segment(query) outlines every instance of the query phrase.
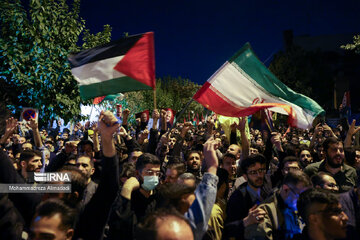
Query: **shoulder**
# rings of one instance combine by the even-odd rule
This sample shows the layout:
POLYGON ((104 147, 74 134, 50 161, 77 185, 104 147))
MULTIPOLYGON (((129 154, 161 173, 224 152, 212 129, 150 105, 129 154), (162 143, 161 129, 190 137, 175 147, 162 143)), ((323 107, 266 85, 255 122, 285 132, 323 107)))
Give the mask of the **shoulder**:
POLYGON ((350 174, 355 174, 356 176, 356 172, 355 168, 352 167, 344 163, 343 168, 344 166, 344 171, 349 173, 350 174))
POLYGON ((275 202, 273 198, 270 198, 266 200, 267 201, 259 205, 259 209, 260 208, 266 211, 267 212, 274 210, 274 209, 276 206, 275 202))
POLYGON ((323 162, 324 161, 320 161, 318 162, 312 163, 308 165, 305 169, 318 169, 323 162))
POLYGON ((246 191, 246 186, 242 186, 244 185, 237 187, 233 193, 231 195, 229 199, 230 202, 233 199, 243 199, 245 197, 247 190, 246 191))
POLYGON ((317 171, 318 171, 318 168, 319 170, 321 163, 324 161, 319 161, 321 162, 318 162, 310 164, 306 167, 305 166, 304 172, 308 174, 311 174, 317 171))

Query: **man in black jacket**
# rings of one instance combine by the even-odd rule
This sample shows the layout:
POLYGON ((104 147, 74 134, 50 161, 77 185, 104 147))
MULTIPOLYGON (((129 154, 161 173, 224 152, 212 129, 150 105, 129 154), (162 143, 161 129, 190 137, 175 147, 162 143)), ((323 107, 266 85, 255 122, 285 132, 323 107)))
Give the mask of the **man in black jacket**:
POLYGON ((134 226, 145 217, 146 213, 154 211, 157 200, 157 195, 155 189, 159 182, 160 168, 160 160, 154 155, 146 153, 139 157, 136 163, 136 171, 137 177, 132 177, 127 180, 114 204, 113 209, 110 215, 109 224, 110 228, 109 235, 110 239, 132 239, 133 237, 134 226))
POLYGON ((261 189, 263 185, 266 171, 266 160, 264 156, 260 154, 254 154, 244 159, 241 163, 241 168, 247 181, 247 182, 236 189, 229 199, 227 207, 227 217, 224 232, 224 239, 228 239, 234 237, 237 239, 244 239, 244 228, 249 225, 261 221, 264 216, 264 211, 256 207, 263 201, 267 194, 261 189))

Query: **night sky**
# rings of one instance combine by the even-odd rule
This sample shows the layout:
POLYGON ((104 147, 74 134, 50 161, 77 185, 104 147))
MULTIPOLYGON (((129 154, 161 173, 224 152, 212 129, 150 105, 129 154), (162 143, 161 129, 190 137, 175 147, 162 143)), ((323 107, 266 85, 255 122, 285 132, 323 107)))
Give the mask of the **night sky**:
POLYGON ((112 40, 122 37, 125 31, 131 35, 150 31, 154 31, 155 37, 156 77, 169 76, 188 78, 193 81, 202 84, 228 59, 248 41, 260 59, 268 66, 274 53, 283 48, 283 30, 292 29, 295 36, 307 34, 312 35, 343 34, 360 34, 360 0, 331 0, 327 1, 307 0, 232 0, 210 0, 206 1, 200 0, 165 1, 161 0, 133 0, 129 1, 113 0, 82 0, 81 5, 81 15, 86 21, 86 25, 92 33, 101 31, 103 25, 110 24, 113 29, 112 34, 112 40))

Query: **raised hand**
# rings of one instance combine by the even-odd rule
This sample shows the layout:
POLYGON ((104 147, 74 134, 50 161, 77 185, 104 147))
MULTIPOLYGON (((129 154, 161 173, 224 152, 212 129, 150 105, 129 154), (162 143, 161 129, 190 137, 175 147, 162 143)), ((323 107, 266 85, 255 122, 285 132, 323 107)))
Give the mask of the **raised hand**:
POLYGON ((123 120, 124 118, 128 118, 129 114, 130 116, 130 111, 128 108, 124 110, 122 114, 123 116, 123 120))
POLYGON ((125 128, 123 127, 121 127, 119 131, 119 135, 123 137, 126 137, 127 136, 127 132, 125 128))
POLYGON ((186 133, 194 126, 190 123, 192 122, 185 122, 183 125, 182 129, 181 130, 181 136, 183 139, 186 135, 186 133))
POLYGON ((235 122, 233 122, 230 126, 230 128, 232 132, 236 131, 237 127, 237 123, 235 122))
POLYGON ((103 153, 105 157, 112 157, 116 155, 116 151, 115 146, 113 139, 113 136, 120 126, 120 125, 117 121, 116 117, 109 111, 104 112, 102 111, 99 118, 98 125, 98 129, 99 133, 101 136, 103 153))
POLYGON ((123 125, 127 125, 128 118, 130 114, 130 110, 129 109, 125 109, 122 114, 123 118, 122 116, 122 123, 123 125))
POLYGON ((165 119, 166 117, 166 110, 164 109, 162 109, 160 115, 161 113, 161 119, 165 119))
POLYGON ((156 109, 154 109, 152 115, 152 119, 153 117, 154 121, 159 119, 160 118, 160 114, 158 110, 156 109))
POLYGON ((6 120, 6 125, 5 132, 9 134, 9 135, 13 134, 16 129, 18 125, 18 123, 17 119, 15 119, 12 117, 6 120))
POLYGON ((76 141, 67 141, 65 144, 64 150, 65 148, 65 153, 68 154, 72 153, 76 154, 77 150, 77 146, 78 142, 76 141))
POLYGON ((350 147, 352 143, 352 139, 353 135, 357 133, 360 129, 360 127, 356 127, 355 124, 356 124, 356 120, 354 119, 351 124, 347 133, 346 137, 344 141, 344 147, 350 147))
POLYGON ((149 134, 149 130, 147 129, 143 130, 143 131, 140 136, 140 138, 144 140, 145 138, 146 140, 149 134))
POLYGON ((356 120, 354 119, 352 122, 348 131, 348 135, 349 134, 352 136, 357 133, 360 129, 360 127, 356 127, 355 124, 356 124, 356 120))
POLYGON ((120 126, 115 117, 110 111, 105 111, 107 112, 102 111, 99 118, 98 125, 98 130, 103 140, 105 138, 109 140, 110 139, 112 139, 113 134, 117 131, 120 126))
POLYGON ((246 117, 239 117, 239 124, 237 125, 237 129, 240 131, 245 131, 246 123, 247 120, 246 117))
POLYGON ((38 124, 36 120, 32 118, 29 120, 28 126, 33 130, 38 129, 38 124))
POLYGON ((281 134, 277 132, 272 132, 271 135, 272 135, 270 141, 271 139, 271 142, 279 151, 283 151, 281 143, 281 134))
POLYGON ((317 124, 314 130, 314 136, 316 136, 321 132, 323 131, 323 128, 321 123, 320 123, 318 124, 317 124))
POLYGON ((216 175, 218 164, 218 159, 216 153, 216 149, 218 145, 218 141, 214 140, 213 136, 212 138, 211 136, 205 143, 203 149, 205 165, 207 168, 207 172, 211 173, 215 175, 216 175))
POLYGON ((131 198, 131 193, 135 190, 139 188, 140 188, 140 184, 136 177, 130 177, 130 178, 126 180, 121 191, 121 195, 126 198, 130 200, 131 198))

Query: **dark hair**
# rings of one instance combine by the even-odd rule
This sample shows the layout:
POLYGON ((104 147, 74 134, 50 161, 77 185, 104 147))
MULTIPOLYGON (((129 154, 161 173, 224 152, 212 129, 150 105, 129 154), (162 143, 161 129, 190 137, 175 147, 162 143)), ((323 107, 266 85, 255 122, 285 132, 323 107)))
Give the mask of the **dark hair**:
POLYGON ((142 147, 132 147, 134 148, 130 149, 130 153, 135 152, 135 151, 138 152, 142 152, 144 151, 140 148, 142 147))
POLYGON ((91 140, 85 139, 87 140, 81 140, 78 144, 77 146, 79 150, 85 145, 91 145, 92 150, 94 150, 94 144, 91 140))
POLYGON ((219 189, 223 183, 228 184, 229 180, 229 175, 228 171, 222 168, 218 168, 217 171, 217 175, 219 179, 217 186, 217 189, 219 189))
POLYGON ((140 224, 136 227, 134 239, 137 240, 153 240, 157 239, 157 232, 159 220, 163 222, 172 218, 177 220, 186 224, 191 228, 191 227, 187 219, 177 211, 175 209, 171 208, 162 208, 148 214, 140 224))
POLYGON ((322 145, 325 153, 326 153, 328 149, 330 144, 333 144, 341 142, 340 140, 335 137, 329 137, 325 139, 322 145))
POLYGON ((81 157, 85 157, 89 159, 89 163, 92 168, 94 168, 94 161, 91 156, 90 158, 89 156, 85 154, 80 154, 82 155, 77 156, 76 161, 77 163, 77 160, 81 157))
POLYGON ((183 163, 183 161, 181 157, 179 156, 167 155, 168 162, 168 166, 169 164, 178 163, 183 163))
POLYGON ((315 204, 326 204, 328 208, 328 206, 332 206, 336 205, 340 202, 339 201, 335 195, 331 193, 324 191, 321 189, 311 188, 301 193, 297 202, 297 206, 299 214, 305 222, 307 225, 308 223, 308 216, 311 214, 310 209, 311 211, 311 206, 315 204))
POLYGON ((161 165, 161 163, 157 156, 154 155, 149 153, 143 153, 138 159, 136 163, 136 170, 140 171, 146 166, 144 165, 150 164, 157 165, 161 165))
POLYGON ((306 150, 309 151, 311 154, 311 150, 307 145, 303 144, 300 144, 299 148, 300 150, 300 154, 302 150, 303 151, 306 150))
POLYGON ((228 171, 222 168, 218 168, 217 171, 217 175, 219 180, 217 186, 217 190, 219 190, 221 186, 225 183, 226 185, 226 189, 224 193, 224 197, 226 200, 229 192, 229 175, 228 171))
POLYGON ((300 183, 303 183, 305 187, 311 186, 311 183, 309 177, 303 171, 297 170, 299 171, 291 171, 287 174, 285 176, 283 182, 283 184, 289 185, 290 184, 294 185, 294 186, 300 183))
POLYGON ((201 160, 203 155, 201 151, 197 150, 189 150, 191 151, 187 151, 185 154, 185 161, 187 161, 191 154, 195 153, 199 154, 201 160))
POLYGON ((25 161, 27 162, 32 158, 36 156, 41 157, 42 157, 42 155, 40 151, 36 150, 25 150, 21 152, 19 160, 21 161, 25 161))
MULTIPOLYGON (((177 138, 178 134, 172 133, 171 133, 169 137, 169 138, 177 138)), ((178 139, 176 139, 176 140, 177 140, 178 139)))
POLYGON ((283 160, 280 165, 280 169, 283 169, 286 163, 289 162, 297 162, 300 168, 301 166, 299 160, 299 159, 294 156, 286 156, 283 160))
POLYGON ((64 166, 76 166, 76 162, 77 156, 75 154, 71 153, 64 164, 64 166), (75 164, 71 164, 70 162, 71 160, 75 160, 75 164))
POLYGON ((66 205, 62 200, 56 199, 49 199, 45 201, 40 203, 36 209, 35 216, 34 214, 34 219, 39 216, 42 217, 49 217, 49 218, 57 214, 60 214, 61 218, 61 222, 59 226, 59 229, 64 230, 72 229, 75 227, 76 213, 75 209, 72 208, 66 205))
POLYGON ((284 144, 284 150, 286 155, 289 156, 296 156, 296 147, 290 143, 286 143, 288 144, 284 144))
POLYGON ((166 183, 161 185, 158 189, 159 189, 159 202, 158 204, 162 207, 172 207, 176 209, 178 209, 183 196, 186 194, 190 194, 195 192, 196 187, 194 186, 190 186, 185 184, 177 183, 166 183))
POLYGON ((359 149, 356 149, 352 146, 348 146, 350 147, 345 147, 344 149, 345 159, 347 164, 355 168, 355 164, 356 150, 359 151, 359 149))
POLYGON ((167 169, 173 169, 177 171, 177 174, 178 176, 186 172, 186 165, 182 162, 173 162, 175 163, 170 163, 167 167, 167 169))
POLYGON ((80 202, 83 198, 84 190, 86 189, 87 183, 87 179, 85 175, 83 174, 81 170, 74 166, 64 166, 58 171, 61 172, 69 172, 71 175, 71 192, 70 196, 63 200, 71 207, 76 207, 80 202), (76 196, 75 192, 77 192, 79 196, 76 196))
POLYGON ((222 161, 220 163, 222 164, 225 157, 232 158, 230 159, 236 160, 237 159, 235 155, 231 153, 225 153, 221 159, 220 161, 222 161))
POLYGON ((257 163, 264 164, 266 164, 266 158, 261 154, 253 154, 242 160, 240 166, 243 173, 247 173, 248 168, 253 165, 257 163))
POLYGON ((119 176, 121 179, 121 177, 125 177, 129 178, 131 177, 135 177, 136 173, 135 164, 133 163, 126 162, 122 164, 119 176))
POLYGON ((250 144, 250 148, 252 148, 257 149, 260 154, 263 149, 258 145, 254 143, 252 143, 250 144))

